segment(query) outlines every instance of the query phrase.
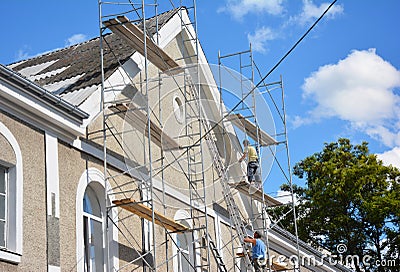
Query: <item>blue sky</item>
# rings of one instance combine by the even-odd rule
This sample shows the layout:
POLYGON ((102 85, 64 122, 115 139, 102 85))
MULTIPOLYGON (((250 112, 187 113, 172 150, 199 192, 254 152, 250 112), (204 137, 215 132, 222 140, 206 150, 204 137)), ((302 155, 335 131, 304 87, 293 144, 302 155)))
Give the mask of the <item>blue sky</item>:
MULTIPOLYGON (((379 155, 385 162, 400 166, 400 37, 398 33, 400 0, 372 1, 339 0, 327 15, 270 76, 267 81, 277 81, 282 74, 284 82, 291 158, 292 165, 309 155, 322 150, 324 143, 336 141, 340 137, 347 137, 355 144, 368 141, 371 152, 379 155)), ((218 49, 223 54, 247 50, 251 41, 256 63, 264 74, 269 71, 318 17, 330 2, 317 0, 290 1, 286 0, 223 0, 219 1, 197 1, 197 20, 200 41, 210 63, 217 63, 218 49)), ((49 1, 18 1, 2 1, 1 6, 2 41, 0 45, 0 63, 6 64, 98 36, 98 3, 93 0, 49 1)), ((266 191, 273 193, 279 190, 280 180, 271 180, 265 185, 266 191)), ((171 8, 168 1, 163 1, 160 11, 171 8)))

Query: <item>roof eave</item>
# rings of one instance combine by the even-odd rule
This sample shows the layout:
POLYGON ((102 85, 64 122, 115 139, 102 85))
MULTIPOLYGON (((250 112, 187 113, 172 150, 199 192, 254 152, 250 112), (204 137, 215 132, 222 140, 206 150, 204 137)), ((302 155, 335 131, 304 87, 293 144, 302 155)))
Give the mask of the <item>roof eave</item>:
POLYGON ((13 116, 39 129, 55 135, 59 138, 68 142, 76 139, 76 137, 85 133, 84 121, 89 115, 85 112, 79 109, 62 99, 52 94, 16 73, 1 65, 0 66, 0 109, 4 112, 13 116))
POLYGON ((76 122, 82 124, 84 119, 88 119, 89 114, 68 102, 37 85, 31 81, 14 72, 14 71, 0 64, 0 75, 2 76, 19 88, 22 91, 31 96, 35 97, 54 109, 55 111, 67 116, 76 122))

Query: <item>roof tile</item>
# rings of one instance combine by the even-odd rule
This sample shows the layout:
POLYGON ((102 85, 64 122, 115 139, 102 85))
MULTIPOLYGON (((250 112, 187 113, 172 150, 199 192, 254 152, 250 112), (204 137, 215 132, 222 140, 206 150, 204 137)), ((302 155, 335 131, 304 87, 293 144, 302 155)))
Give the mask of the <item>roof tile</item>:
MULTIPOLYGON (((87 94, 83 95, 76 93, 80 91, 87 92, 87 87, 96 86, 101 85, 101 78, 100 43, 99 36, 88 41, 52 52, 30 59, 9 65, 12 70, 19 73, 22 71, 30 71, 31 75, 25 75, 32 78, 35 83, 45 88, 48 86, 62 86, 62 89, 57 90, 51 89, 54 93, 67 98, 67 94, 75 91, 73 105, 78 105, 82 104, 84 100, 78 100, 77 97, 87 98, 87 94), (83 75, 66 87, 67 83, 72 81, 79 75, 83 75), (45 68, 35 71, 34 66, 45 68), (43 75, 47 73, 47 77, 33 75, 43 75), (46 68, 45 63, 51 63, 46 68), (64 85, 61 81, 66 81, 64 85), (62 72, 55 73, 57 70, 62 72)), ((105 79, 114 73, 118 66, 128 60, 135 50, 127 44, 114 33, 104 35, 103 45, 105 72, 105 79)), ((176 14, 179 9, 174 9, 161 14, 157 16, 159 28, 165 25, 172 16, 176 14)), ((146 20, 149 35, 154 35, 156 32, 156 23, 155 16, 146 20)), ((89 88, 92 90, 96 88, 89 88)))

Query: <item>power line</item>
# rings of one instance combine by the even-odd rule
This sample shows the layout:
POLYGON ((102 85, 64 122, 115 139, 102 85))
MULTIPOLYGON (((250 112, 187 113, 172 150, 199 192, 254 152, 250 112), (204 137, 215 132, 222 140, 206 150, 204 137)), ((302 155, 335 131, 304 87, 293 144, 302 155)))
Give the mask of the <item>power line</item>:
MULTIPOLYGON (((338 0, 334 0, 326 9, 321 15, 309 28, 300 38, 287 52, 269 71, 243 98, 224 116, 217 122, 212 126, 210 130, 206 131, 202 137, 195 142, 192 146, 188 147, 189 148, 190 148, 197 145, 201 140, 209 134, 228 116, 256 89, 263 83, 266 79, 283 61, 300 43, 318 23, 326 14, 330 9, 337 1, 338 0)), ((186 152, 183 152, 171 162, 166 165, 164 169, 170 166, 177 160, 181 158, 185 153, 186 152)), ((160 170, 156 175, 160 173, 163 170, 160 170)))

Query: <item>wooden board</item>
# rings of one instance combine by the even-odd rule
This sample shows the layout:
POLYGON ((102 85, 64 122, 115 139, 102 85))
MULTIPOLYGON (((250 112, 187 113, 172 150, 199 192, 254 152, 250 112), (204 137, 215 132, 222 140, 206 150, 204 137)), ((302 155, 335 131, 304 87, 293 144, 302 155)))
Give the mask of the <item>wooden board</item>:
POLYGON ((273 263, 271 267, 271 270, 274 271, 282 271, 293 270, 293 268, 291 268, 284 266, 281 265, 276 263, 273 263))
MULTIPOLYGON (((231 121, 234 125, 240 129, 257 142, 257 130, 255 124, 251 123, 248 119, 244 118, 241 114, 232 114, 227 117, 227 120, 231 121)), ((260 139, 260 145, 263 146, 275 145, 279 143, 278 142, 265 132, 258 127, 258 135, 260 139)))
MULTIPOLYGON (((147 121, 148 121, 147 115, 142 111, 136 108, 129 106, 125 103, 120 103, 108 108, 122 118, 128 118, 127 122, 138 130, 144 133, 148 137, 147 121), (129 122, 130 119, 133 122, 129 122)), ((162 129, 150 120, 150 128, 151 140, 160 147, 161 147, 165 150, 172 150, 180 148, 179 144, 173 139, 162 131, 162 129)))
POLYGON ((144 56, 147 52, 147 59, 162 71, 168 74, 177 74, 183 72, 183 69, 161 48, 156 44, 146 35, 146 53, 145 48, 144 35, 143 31, 133 24, 124 16, 118 16, 117 19, 111 19, 104 22, 104 25, 110 29, 113 32, 126 41, 127 41, 130 46, 144 56))
POLYGON ((260 190, 254 190, 254 193, 250 194, 250 185, 249 183, 245 181, 240 181, 242 182, 230 184, 231 187, 233 187, 240 192, 251 197, 256 200, 262 202, 263 200, 263 193, 264 195, 264 199, 267 203, 269 207, 279 206, 283 204, 279 201, 264 193, 260 190))
MULTIPOLYGON (((148 207, 141 203, 136 202, 134 199, 129 198, 125 199, 115 200, 112 203, 123 208, 130 212, 134 213, 140 217, 150 221, 152 221, 152 210, 148 207)), ((184 232, 190 229, 184 225, 177 222, 155 211, 154 212, 154 219, 155 223, 171 231, 176 232, 184 232)))

